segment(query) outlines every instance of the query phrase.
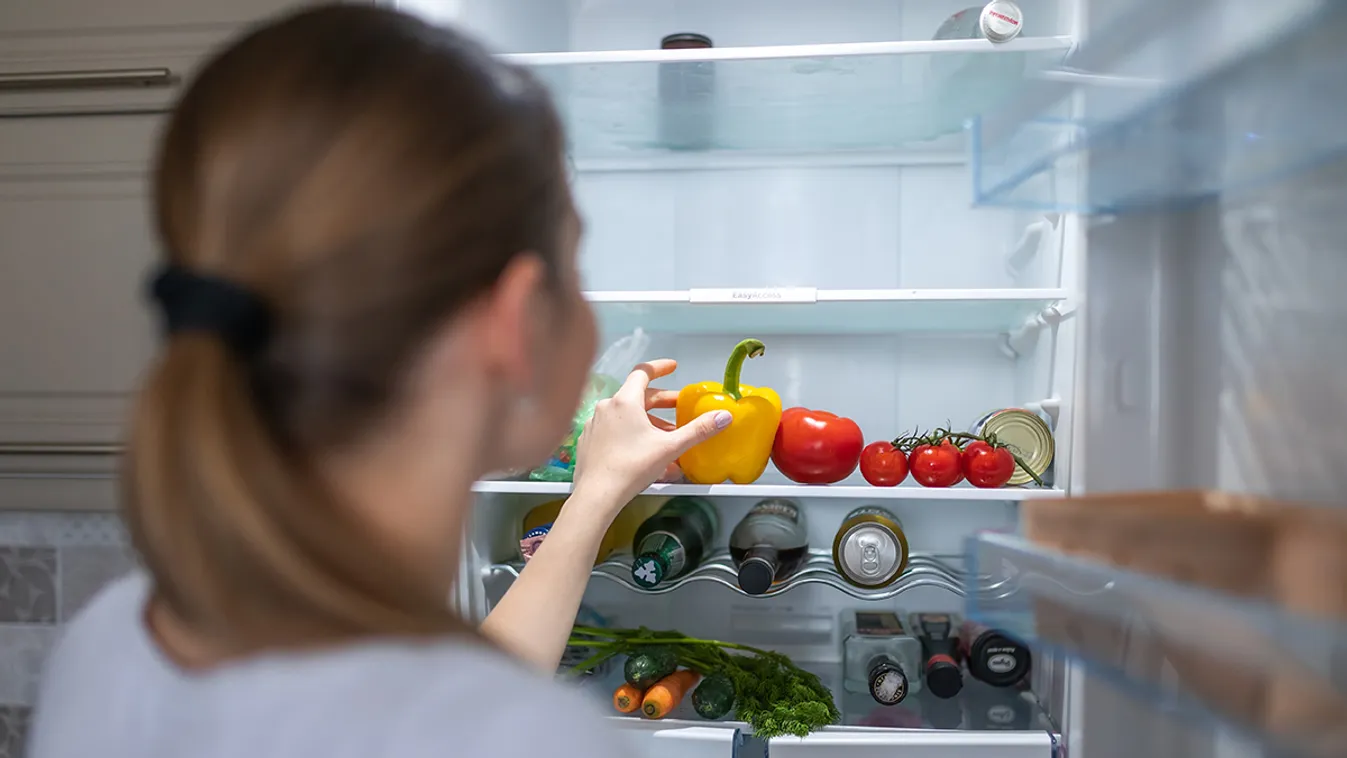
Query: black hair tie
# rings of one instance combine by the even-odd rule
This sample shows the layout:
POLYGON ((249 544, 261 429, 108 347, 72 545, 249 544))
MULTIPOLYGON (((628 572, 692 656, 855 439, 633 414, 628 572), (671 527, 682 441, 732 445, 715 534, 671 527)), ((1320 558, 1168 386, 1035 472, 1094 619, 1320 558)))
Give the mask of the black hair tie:
POLYGON ((216 276, 196 273, 176 265, 166 265, 157 272, 151 283, 151 294, 162 312, 165 331, 169 335, 188 332, 212 334, 222 339, 233 352, 241 357, 251 357, 262 349, 270 336, 271 314, 263 299, 241 285, 216 276))

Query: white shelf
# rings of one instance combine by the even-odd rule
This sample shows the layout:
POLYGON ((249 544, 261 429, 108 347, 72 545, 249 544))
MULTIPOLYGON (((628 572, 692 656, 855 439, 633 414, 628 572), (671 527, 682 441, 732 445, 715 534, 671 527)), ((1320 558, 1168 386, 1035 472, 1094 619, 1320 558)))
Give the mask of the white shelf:
MULTIPOLYGON (((869 696, 845 691, 842 667, 837 661, 795 661, 800 668, 818 675, 830 690, 841 713, 841 723, 818 730, 805 738, 783 737, 770 741, 771 755, 814 756, 844 755, 850 758, 889 758, 893 756, 959 756, 963 758, 1045 758, 1054 752, 1053 726, 1032 692, 993 688, 967 677, 961 694, 950 700, 939 700, 923 690, 895 706, 878 706, 869 696)), ((730 718, 714 721, 697 717, 687 696, 667 719, 651 720, 635 716, 611 715, 609 721, 614 727, 627 731, 631 740, 659 736, 663 749, 659 755, 753 755, 754 750, 729 751, 731 744, 740 744, 751 731, 747 723, 730 718)), ((581 686, 596 703, 612 714, 611 697, 622 676, 620 663, 613 662, 597 675, 586 678, 581 686)), ((758 739, 753 746, 759 755, 767 745, 758 739)))
POLYGON ((638 326, 649 332, 675 332, 685 334, 752 333, 759 334, 864 334, 912 332, 1007 332, 1017 329, 1050 306, 1067 299, 1067 290, 1042 288, 828 290, 809 288, 659 290, 655 291, 594 291, 586 294, 606 329, 627 333, 638 326))
MULTIPOLYGON (((654 484, 643 493, 672 496, 685 495, 714 497, 791 498, 828 498, 872 500, 990 501, 994 502, 1017 501, 1039 498, 1060 498, 1066 496, 1062 490, 1053 488, 1024 488, 978 489, 965 484, 950 488, 928 488, 912 485, 885 488, 860 485, 823 485, 750 484, 746 485, 726 484, 708 485, 686 484, 654 484)), ((475 483, 473 490, 479 493, 542 495, 564 495, 571 493, 571 483, 506 480, 486 480, 475 483)))
POLYGON ((1002 102, 1025 78, 1060 62, 1072 44, 1069 37, 1039 37, 994 44, 985 40, 916 41, 721 48, 698 50, 641 50, 516 54, 502 57, 532 69, 551 90, 567 126, 571 154, 581 166, 585 160, 667 152, 807 152, 903 150, 948 152, 951 146, 942 136, 961 144, 964 121, 1002 102), (703 134, 692 149, 661 127, 662 123, 696 124, 703 134), (709 93, 699 99, 671 100, 660 96, 661 77, 669 87, 709 93))
POLYGON ((529 67, 563 67, 587 65, 708 61, 733 61, 928 55, 960 55, 994 53, 1023 53, 1049 51, 1064 52, 1070 49, 1073 39, 1068 36, 1020 37, 1004 43, 993 43, 984 39, 926 40, 813 44, 809 45, 773 45, 674 50, 650 49, 505 54, 500 57, 517 64, 529 67))

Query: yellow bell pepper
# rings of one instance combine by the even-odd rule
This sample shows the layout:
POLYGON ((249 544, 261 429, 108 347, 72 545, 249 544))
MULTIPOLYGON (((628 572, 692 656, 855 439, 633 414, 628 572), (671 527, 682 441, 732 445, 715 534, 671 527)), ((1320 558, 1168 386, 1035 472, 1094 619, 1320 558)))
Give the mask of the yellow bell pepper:
POLYGON ((697 445, 679 458, 679 464, 688 480, 700 484, 718 484, 728 479, 737 484, 747 484, 757 481, 767 466, 782 413, 782 403, 778 394, 770 388, 758 388, 739 384, 744 360, 762 355, 766 347, 758 339, 745 339, 735 347, 727 363, 723 382, 702 382, 682 387, 676 402, 676 425, 682 427, 707 412, 728 410, 734 418, 729 427, 710 439, 697 445))

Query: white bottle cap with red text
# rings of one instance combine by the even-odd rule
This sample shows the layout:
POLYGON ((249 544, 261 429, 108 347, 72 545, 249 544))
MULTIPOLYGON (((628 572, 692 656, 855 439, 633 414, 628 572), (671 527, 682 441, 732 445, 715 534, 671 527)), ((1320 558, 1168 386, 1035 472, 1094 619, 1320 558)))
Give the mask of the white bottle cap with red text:
POLYGON ((1016 37, 1021 31, 1023 19, 1023 14, 1019 6, 1010 0, 992 0, 982 10, 979 19, 979 27, 984 37, 990 41, 998 43, 1007 41, 1016 37))

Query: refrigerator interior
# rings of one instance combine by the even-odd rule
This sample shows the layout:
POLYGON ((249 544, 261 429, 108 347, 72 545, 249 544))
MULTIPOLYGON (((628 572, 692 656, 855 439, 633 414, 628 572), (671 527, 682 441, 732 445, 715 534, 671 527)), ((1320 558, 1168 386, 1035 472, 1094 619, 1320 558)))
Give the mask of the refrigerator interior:
MULTIPOLYGON (((957 0, 854 0, 825 4, 807 0, 623 0, 413 0, 399 5, 429 18, 462 25, 537 73, 552 89, 569 130, 575 194, 586 223, 581 266, 606 344, 639 327, 652 336, 648 357, 674 357, 680 367, 667 386, 720 378, 731 348, 745 336, 763 339, 767 352, 746 364, 742 381, 780 391, 784 405, 821 408, 856 419, 869 442, 946 425, 962 430, 993 409, 1027 406, 1056 428, 1055 489, 923 490, 909 480, 896 489, 871 488, 857 473, 835 486, 796 487, 772 467, 753 486, 675 487, 662 493, 709 493, 722 514, 717 549, 753 503, 764 496, 786 496, 803 504, 816 557, 788 591, 757 599, 737 590, 721 556, 667 593, 642 592, 621 581, 630 559, 616 558, 597 569, 584 602, 617 625, 663 628, 777 649, 818 672, 834 689, 846 729, 881 728, 835 745, 825 739, 772 743, 774 756, 801 745, 885 753, 903 745, 917 755, 949 756, 951 748, 1001 756, 1048 756, 1056 728, 1043 710, 1059 713, 1065 697, 1064 668, 1036 660, 1035 687, 1044 703, 970 682, 955 708, 921 695, 887 710, 841 690, 839 616, 847 608, 960 611, 969 581, 961 556, 963 537, 980 529, 1015 531, 1021 498, 1059 495, 1072 470, 1071 417, 1077 334, 1073 314, 1082 271, 1060 215, 1031 209, 973 208, 969 201, 969 166, 961 115, 937 127, 919 117, 937 100, 973 110, 989 89, 940 77, 975 60, 984 70, 1002 60, 1012 75, 1063 56, 1070 45, 1058 0, 1024 0, 1025 35, 1002 49, 980 40, 929 44, 942 20, 974 3, 957 0), (715 142, 703 150, 677 150, 658 143, 660 38, 684 30, 706 34, 715 42, 715 74, 715 142), (844 590, 827 553, 843 516, 857 506, 879 504, 895 512, 907 533, 918 566, 887 591, 844 590), (784 303, 735 300, 733 292, 760 294, 766 288, 784 303), (873 42, 881 52, 861 54, 849 44, 873 42), (932 720, 959 730, 930 736, 932 720), (835 48, 744 48, 791 45, 841 45, 835 48)), ((458 601, 470 615, 483 616, 517 573, 519 524, 528 508, 565 495, 563 485, 501 481, 480 485, 458 601)), ((669 729, 716 726, 698 720, 666 722, 669 729)), ((627 717, 630 728, 658 728, 627 717)))

